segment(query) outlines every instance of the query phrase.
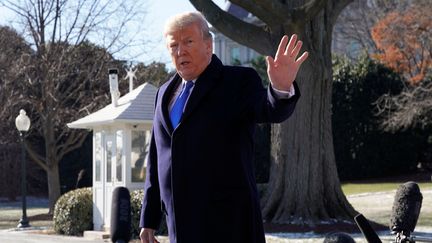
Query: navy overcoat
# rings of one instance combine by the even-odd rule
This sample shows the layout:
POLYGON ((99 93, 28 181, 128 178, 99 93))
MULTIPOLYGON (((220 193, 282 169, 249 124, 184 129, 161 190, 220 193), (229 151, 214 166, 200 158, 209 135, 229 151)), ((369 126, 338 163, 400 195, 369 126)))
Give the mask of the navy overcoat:
POLYGON ((140 226, 157 230, 162 214, 166 214, 170 243, 260 243, 265 242, 261 213, 252 164, 254 131, 256 123, 267 122, 282 122, 292 114, 300 93, 295 83, 295 96, 288 99, 275 99, 271 89, 264 89, 257 73, 252 68, 224 66, 214 54, 211 63, 199 77, 190 96, 181 121, 177 128, 173 129, 169 117, 168 104, 181 80, 178 74, 159 88, 156 100, 154 122, 147 167, 146 179, 140 226))

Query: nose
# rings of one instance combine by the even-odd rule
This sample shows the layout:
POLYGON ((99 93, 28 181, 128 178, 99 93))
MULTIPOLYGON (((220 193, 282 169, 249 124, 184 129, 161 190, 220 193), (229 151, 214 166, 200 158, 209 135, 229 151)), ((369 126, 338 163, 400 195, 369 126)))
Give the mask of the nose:
POLYGON ((186 46, 182 44, 179 44, 177 48, 177 54, 178 56, 182 56, 185 52, 186 48, 186 46))

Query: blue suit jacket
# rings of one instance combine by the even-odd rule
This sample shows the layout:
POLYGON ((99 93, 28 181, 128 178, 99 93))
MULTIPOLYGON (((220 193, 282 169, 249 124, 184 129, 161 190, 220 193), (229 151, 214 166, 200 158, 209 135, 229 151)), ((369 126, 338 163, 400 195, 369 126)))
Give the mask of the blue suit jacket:
POLYGON ((202 243, 209 242, 242 243, 265 242, 261 215, 252 163, 254 130, 256 122, 282 122, 292 114, 300 93, 295 83, 296 96, 287 99, 275 100, 271 89, 264 89, 257 73, 252 68, 224 66, 217 57, 213 56, 210 64, 197 80, 187 103, 181 122, 177 128, 173 129, 169 118, 168 103, 181 79, 177 74, 159 89, 156 101, 154 122, 150 148, 140 226, 157 229, 163 212, 166 216, 169 235, 171 243, 202 243))

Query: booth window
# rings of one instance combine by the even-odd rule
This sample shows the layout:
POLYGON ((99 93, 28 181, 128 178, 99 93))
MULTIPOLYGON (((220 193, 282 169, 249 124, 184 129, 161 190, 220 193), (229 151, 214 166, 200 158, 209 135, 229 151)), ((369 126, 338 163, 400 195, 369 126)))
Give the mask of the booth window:
POLYGON ((149 137, 148 132, 144 131, 134 130, 132 132, 132 136, 131 159, 131 178, 132 182, 144 182, 145 178, 145 170, 146 164, 145 162, 148 151, 148 143, 147 141, 149 137))
POLYGON ((96 182, 100 182, 101 180, 101 169, 102 153, 101 134, 102 133, 98 132, 95 135, 95 143, 94 147, 95 151, 95 180, 96 182))
POLYGON ((117 152, 116 161, 116 180, 119 182, 123 181, 122 180, 122 170, 123 152, 123 141, 122 136, 123 138, 123 132, 121 131, 117 131, 116 134, 116 143, 117 147, 116 152, 117 152))

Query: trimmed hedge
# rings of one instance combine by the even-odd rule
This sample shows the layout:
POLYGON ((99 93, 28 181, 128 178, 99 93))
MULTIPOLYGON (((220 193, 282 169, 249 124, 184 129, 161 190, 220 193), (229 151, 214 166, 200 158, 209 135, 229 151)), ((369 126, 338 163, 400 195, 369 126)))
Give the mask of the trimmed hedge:
MULTIPOLYGON (((131 217, 132 219, 132 223, 131 230, 132 238, 139 238, 140 229, 139 226, 141 209, 144 192, 141 188, 140 190, 136 190, 131 192, 131 209, 132 213, 131 217)), ((158 235, 166 235, 168 234, 168 230, 166 224, 166 220, 163 214, 160 226, 156 233, 158 235)))
MULTIPOLYGON (((93 205, 92 200, 92 188, 90 187, 73 190, 60 197, 56 203, 53 217, 54 225, 54 229, 58 234, 73 235, 82 235, 84 231, 93 229, 93 219, 92 210, 93 205)), ((143 190, 130 191, 131 199, 131 234, 132 238, 139 238, 139 234, 140 230, 139 226, 141 207, 144 193, 143 190)), ((167 230, 165 221, 163 218, 158 234, 167 234, 167 230)))
POLYGON ((56 203, 54 211, 53 219, 55 232, 60 234, 71 235, 82 235, 84 230, 90 230, 93 228, 92 217, 92 205, 93 207, 92 198, 92 191, 90 187, 82 188, 71 191, 61 196, 56 203))
POLYGON ((139 236, 140 230, 139 226, 140 218, 141 207, 144 193, 143 190, 135 190, 130 193, 131 197, 131 221, 132 219, 131 228, 132 233, 131 231, 132 238, 138 238, 139 236))

